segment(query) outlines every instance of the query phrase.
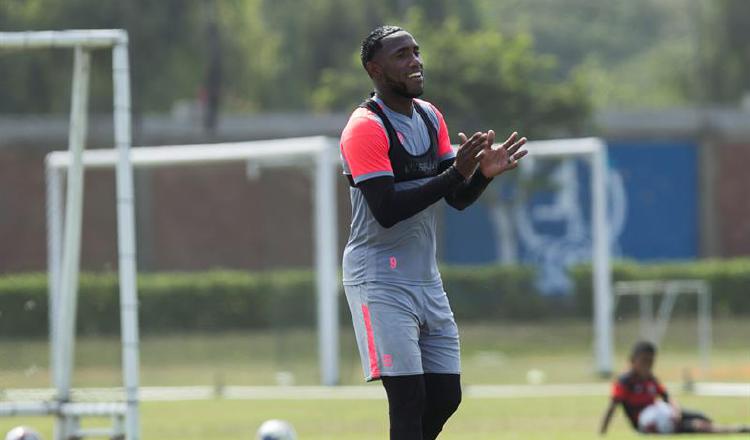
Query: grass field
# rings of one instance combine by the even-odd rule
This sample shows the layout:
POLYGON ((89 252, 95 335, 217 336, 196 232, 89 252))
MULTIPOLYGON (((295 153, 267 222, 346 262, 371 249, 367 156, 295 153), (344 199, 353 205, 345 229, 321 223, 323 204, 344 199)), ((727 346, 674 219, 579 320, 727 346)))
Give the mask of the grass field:
MULTIPOLYGON (((285 418, 293 423, 301 440, 381 440, 387 437, 387 409, 384 401, 361 400, 263 401, 215 401, 200 401, 145 403, 142 408, 142 434, 144 439, 157 440, 252 440, 254 432, 262 421, 271 418, 285 418)), ((551 398, 466 399, 441 436, 442 440, 546 439, 579 440, 600 438, 596 432, 607 399, 603 397, 579 397, 573 399, 556 397, 551 398)), ((738 398, 713 398, 684 396, 679 399, 686 406, 702 409, 719 421, 726 423, 750 423, 750 399, 738 398)), ((52 422, 49 418, 0 419, 0 432, 4 432, 13 426, 23 423, 36 427, 46 439, 51 439, 52 422)), ((640 437, 629 429, 622 413, 618 412, 606 438, 617 440, 632 439, 640 437)), ((728 440, 748 439, 748 435, 720 436, 728 440)), ((693 440, 708 439, 712 436, 689 436, 693 440)))
MULTIPOLYGON (((273 385, 279 371, 293 372, 296 384, 318 384, 315 331, 305 330, 278 330, 265 332, 241 332, 216 334, 146 335, 142 338, 141 373, 143 385, 210 385, 219 382, 229 385, 273 385)), ((387 412, 385 400, 209 400, 173 402, 145 402, 142 406, 142 431, 145 440, 206 440, 251 439, 260 422, 270 418, 286 418, 294 424, 302 440, 325 439, 387 439, 387 412)), ((547 383, 581 383, 602 380, 592 372, 590 325, 586 322, 554 322, 461 325, 464 384, 524 384, 529 369, 544 370, 547 383)), ((598 439, 596 431, 607 397, 466 398, 440 439, 598 439)), ((680 382, 686 369, 697 380, 750 382, 750 324, 740 319, 714 321, 714 347, 710 370, 701 372, 693 321, 676 321, 671 324, 657 361, 656 372, 664 382, 680 382)), ((49 387, 48 346, 44 340, 0 340, 0 388, 49 387)), ((75 386, 119 386, 119 340, 111 337, 86 337, 78 339, 75 386)), ((679 388, 672 390, 683 405, 705 411, 721 423, 750 423, 750 398, 682 396, 679 388)), ((343 384, 361 384, 361 372, 350 327, 341 328, 341 368, 343 384)), ((625 352, 639 334, 635 322, 621 322, 617 328, 617 370, 625 368, 625 352)), ((23 422, 36 427, 50 440, 52 423, 50 418, 0 419, 0 434, 23 422)), ((607 439, 636 439, 619 411, 607 439)), ((726 439, 750 439, 746 436, 721 436, 726 439)), ((690 436, 699 440, 706 436, 690 436)))
MULTIPOLYGON (((215 334, 143 335, 141 349, 141 379, 144 386, 210 385, 218 382, 233 385, 274 385, 278 371, 292 372, 296 384, 318 384, 319 378, 315 330, 289 330, 279 329, 274 331, 238 332, 215 334)), ((461 332, 463 377, 467 383, 478 384, 524 383, 529 369, 540 369, 546 373, 548 383, 578 383, 598 380, 593 370, 590 323, 575 321, 546 321, 531 323, 459 324, 461 332)), ((750 324, 745 319, 715 319, 713 348, 710 371, 702 371, 697 347, 695 321, 685 320, 671 323, 657 361, 656 372, 663 381, 680 382, 687 370, 695 379, 719 381, 750 381, 750 324)), ((49 387, 48 344, 45 340, 0 339, 0 388, 49 387)), ((78 338, 74 386, 115 386, 120 384, 120 349, 118 337, 87 337, 78 338)), ((351 327, 342 327, 341 336, 341 384, 359 384, 363 378, 351 327)), ((631 321, 619 323, 616 329, 617 347, 615 366, 617 370, 625 368, 627 350, 638 337, 638 325, 631 321)))

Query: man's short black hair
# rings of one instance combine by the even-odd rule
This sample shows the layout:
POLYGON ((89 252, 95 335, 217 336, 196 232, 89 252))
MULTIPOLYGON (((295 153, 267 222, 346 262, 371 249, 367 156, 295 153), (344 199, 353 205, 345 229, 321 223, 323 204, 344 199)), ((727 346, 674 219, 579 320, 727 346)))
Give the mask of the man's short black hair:
POLYGON ((403 30, 402 28, 396 26, 386 25, 376 27, 362 42, 360 55, 362 64, 365 69, 367 62, 371 60, 382 46, 381 40, 390 35, 403 30))
POLYGON ((648 341, 638 341, 633 347, 631 351, 631 359, 642 353, 645 353, 655 355, 657 350, 654 344, 648 341))

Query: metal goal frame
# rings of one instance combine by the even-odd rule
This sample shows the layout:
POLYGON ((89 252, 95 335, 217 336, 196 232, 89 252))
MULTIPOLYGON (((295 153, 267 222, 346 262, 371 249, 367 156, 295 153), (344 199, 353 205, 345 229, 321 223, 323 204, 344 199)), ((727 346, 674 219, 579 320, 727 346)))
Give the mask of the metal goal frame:
MULTIPOLYGON (((63 440, 103 435, 115 439, 140 440, 138 387, 139 379, 137 291, 135 282, 136 262, 133 180, 130 159, 131 133, 131 108, 128 36, 126 31, 117 29, 101 30, 86 30, 0 32, 0 49, 28 50, 58 48, 74 50, 74 58, 69 129, 68 150, 71 160, 68 168, 65 203, 65 218, 50 224, 51 232, 62 238, 57 241, 51 240, 52 234, 48 235, 49 261, 60 261, 57 265, 50 264, 49 291, 50 302, 49 307, 52 380, 56 390, 55 400, 47 402, 11 402, 0 405, 0 416, 21 415, 57 415, 54 440, 63 440), (81 241, 83 186, 83 169, 82 160, 87 134, 89 82, 92 51, 104 49, 112 50, 113 111, 114 119, 114 144, 117 156, 116 173, 117 226, 119 265, 119 275, 124 401, 95 404, 72 402, 71 387, 74 358, 75 328, 81 241), (114 418, 112 428, 85 429, 80 426, 80 418, 89 416, 114 418)), ((62 195, 47 206, 48 215, 52 209, 63 209, 62 195)))

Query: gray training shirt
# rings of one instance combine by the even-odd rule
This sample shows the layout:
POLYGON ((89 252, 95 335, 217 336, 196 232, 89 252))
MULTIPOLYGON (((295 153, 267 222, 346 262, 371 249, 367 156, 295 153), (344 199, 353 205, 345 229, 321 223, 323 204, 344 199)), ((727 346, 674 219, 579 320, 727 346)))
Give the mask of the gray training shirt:
MULTIPOLYGON (((373 216, 362 193, 358 188, 352 187, 350 193, 352 208, 351 232, 343 255, 343 284, 355 285, 367 282, 390 282, 420 285, 433 285, 441 282, 436 259, 435 214, 436 204, 388 228, 382 227, 373 216)), ((390 146, 384 125, 376 114, 365 108, 356 108, 342 133, 340 145, 344 171, 357 184, 374 177, 393 176, 388 153, 390 146)), ((430 146, 429 132, 421 116, 414 110, 411 117, 390 110, 380 99, 376 97, 378 103, 395 129, 400 140, 406 150, 413 155, 423 154, 430 146)), ((426 112, 437 131, 439 161, 453 158, 455 154, 450 144, 447 127, 441 114, 433 105, 425 101, 414 99, 426 112)), ((425 183, 429 178, 394 183, 396 190, 416 187, 425 183)))

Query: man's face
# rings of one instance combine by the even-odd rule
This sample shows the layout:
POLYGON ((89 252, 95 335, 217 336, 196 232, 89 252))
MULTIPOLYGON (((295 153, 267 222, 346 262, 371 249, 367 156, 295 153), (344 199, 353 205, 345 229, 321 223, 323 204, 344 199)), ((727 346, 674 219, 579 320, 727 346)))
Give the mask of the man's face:
POLYGON ((423 67, 419 47, 414 38, 407 31, 400 31, 386 37, 381 40, 382 47, 369 63, 368 71, 378 86, 384 88, 404 97, 413 98, 421 96, 423 92, 423 67))
POLYGON ((646 352, 641 352, 632 357, 631 362, 632 368, 639 376, 644 377, 648 377, 652 375, 652 370, 654 362, 655 354, 646 352))

